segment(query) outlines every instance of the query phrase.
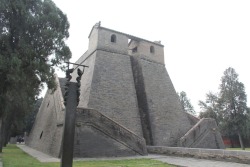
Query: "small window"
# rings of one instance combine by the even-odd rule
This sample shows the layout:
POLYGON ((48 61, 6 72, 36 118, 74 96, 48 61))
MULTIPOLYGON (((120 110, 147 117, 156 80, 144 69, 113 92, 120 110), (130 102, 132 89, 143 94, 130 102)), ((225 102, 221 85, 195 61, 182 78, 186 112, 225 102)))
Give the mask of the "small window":
POLYGON ((136 53, 137 51, 137 47, 136 47, 132 49, 132 53, 136 53))
POLYGON ((48 108, 50 103, 51 102, 48 102, 47 107, 48 108))
POLYGON ((43 130, 40 135, 40 140, 42 138, 43 132, 43 130))
POLYGON ((111 42, 116 43, 116 35, 113 34, 111 37, 111 42))
POLYGON ((154 53, 155 51, 154 46, 150 46, 150 53, 154 53))

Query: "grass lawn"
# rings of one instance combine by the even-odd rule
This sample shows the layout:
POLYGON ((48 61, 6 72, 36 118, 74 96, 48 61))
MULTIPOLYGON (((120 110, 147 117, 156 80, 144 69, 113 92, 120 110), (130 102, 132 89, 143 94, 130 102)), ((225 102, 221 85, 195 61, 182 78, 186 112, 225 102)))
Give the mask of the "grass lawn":
MULTIPOLYGON (((2 162, 3 160, 4 167, 59 167, 61 163, 42 163, 27 154, 21 150, 15 145, 8 145, 7 147, 3 149, 2 158, 2 162)), ((75 167, 175 167, 159 161, 147 159, 134 159, 132 160, 119 160, 99 161, 75 161, 73 165, 75 167)))
MULTIPOLYGON (((240 150, 244 151, 244 150, 243 150, 240 148, 226 148, 226 150, 240 150)), ((250 151, 250 148, 245 148, 245 150, 246 151, 250 151)))

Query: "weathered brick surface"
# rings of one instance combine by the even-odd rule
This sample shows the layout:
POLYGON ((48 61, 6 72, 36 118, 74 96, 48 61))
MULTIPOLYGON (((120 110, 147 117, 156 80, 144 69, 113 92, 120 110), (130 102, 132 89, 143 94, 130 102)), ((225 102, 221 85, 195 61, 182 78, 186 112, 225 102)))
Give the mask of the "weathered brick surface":
POLYGON ((149 107, 147 99, 147 97, 145 89, 144 79, 142 74, 142 70, 139 59, 137 57, 133 56, 130 57, 131 62, 134 80, 134 84, 135 84, 137 98, 139 111, 140 115, 142 129, 143 135, 146 141, 147 145, 153 145, 153 141, 151 124, 150 119, 149 107))
MULTIPOLYGON (((97 50, 96 53, 95 64, 93 76, 90 93, 89 101, 87 107, 95 109, 122 125, 126 127, 138 135, 142 137, 142 132, 140 120, 134 83, 131 65, 130 64, 130 58, 129 56, 116 53, 112 53, 100 50, 97 50)), ((83 107, 80 104, 79 107, 83 107)))
MULTIPOLYGON (((91 88, 95 66, 96 52, 91 52, 93 53, 86 53, 88 54, 84 55, 85 57, 84 62, 82 62, 82 60, 77 61, 76 63, 82 64, 90 67, 84 69, 84 72, 81 79, 80 97, 80 101, 78 106, 81 107, 88 107, 89 100, 91 92, 91 88)), ((75 70, 72 75, 72 81, 76 81, 77 74, 77 70, 75 70)), ((80 67, 78 67, 82 70, 84 68, 80 67)))
POLYGON ((215 121, 214 119, 207 118, 203 118, 194 126, 182 137, 180 139, 180 146, 184 147, 201 148, 221 149, 225 149, 222 138, 219 131, 215 121))
POLYGON ((139 57, 139 56, 144 58, 145 59, 156 62, 162 64, 164 64, 164 53, 163 46, 156 44, 147 42, 142 40, 143 41, 136 41, 132 40, 129 45, 128 48, 129 48, 129 52, 128 53, 133 56, 139 57), (150 47, 152 47, 154 48, 154 52, 151 53, 150 51, 150 47), (137 51, 135 52, 132 51, 133 47, 134 48, 137 47, 137 51))
POLYGON ((85 125, 87 126, 76 127, 76 142, 74 152, 74 157, 107 157, 114 156, 112 157, 121 156, 125 156, 138 155, 138 153, 137 153, 115 140, 109 136, 105 135, 107 134, 100 133, 100 131, 92 126, 85 125))
POLYGON ((153 142, 154 146, 155 145, 176 146, 177 140, 187 132, 192 126, 187 116, 183 111, 177 95, 173 85, 164 65, 158 63, 152 62, 142 59, 141 58, 140 62, 142 69, 142 74, 144 79, 145 89, 147 96, 147 100, 149 108, 151 128, 152 128, 153 142))
MULTIPOLYGON (((61 89, 57 89, 54 93, 55 94, 51 94, 50 90, 47 92, 42 103, 38 113, 36 117, 36 119, 32 129, 28 137, 28 141, 25 143, 29 146, 40 151, 56 157, 58 157, 60 152, 62 137, 62 133, 63 131, 62 124, 64 120, 64 114, 65 108, 64 108, 62 96, 61 89)), ((57 81, 59 86, 60 86, 58 79, 57 81)))
POLYGON ((193 126, 198 122, 199 122, 200 119, 191 114, 190 114, 186 112, 186 114, 192 126, 193 124, 193 126))
POLYGON ((97 49, 100 50, 106 50, 110 52, 114 52, 123 54, 127 54, 128 52, 128 37, 122 34, 111 31, 107 31, 106 29, 100 28, 99 27, 98 36, 98 42, 97 49), (114 35, 116 36, 116 40, 115 42, 111 42, 111 36, 114 35))
POLYGON ((143 138, 140 137, 135 134, 119 124, 97 111, 92 109, 86 109, 78 108, 76 115, 76 122, 75 145, 75 149, 74 153, 75 157, 82 157, 80 156, 88 157, 111 156, 116 156, 137 155, 135 154, 143 155, 147 154, 146 148, 146 144, 143 138))
POLYGON ((89 36, 89 43, 88 52, 90 53, 96 50, 98 45, 98 27, 93 28, 95 27, 93 27, 89 36))

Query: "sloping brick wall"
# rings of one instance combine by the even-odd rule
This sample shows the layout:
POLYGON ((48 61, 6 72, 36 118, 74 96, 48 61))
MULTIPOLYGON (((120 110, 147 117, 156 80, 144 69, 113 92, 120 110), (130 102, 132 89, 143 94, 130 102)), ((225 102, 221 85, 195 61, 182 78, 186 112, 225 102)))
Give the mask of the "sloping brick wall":
POLYGON ((27 145, 35 149, 58 158, 60 156, 63 128, 64 116, 65 108, 63 104, 63 98, 60 86, 65 87, 63 86, 64 80, 62 79, 60 83, 58 77, 56 81, 58 84, 59 88, 52 94, 50 90, 48 90, 41 105, 38 113, 36 116, 36 120, 26 142, 27 145))
POLYGON ((145 91, 147 96, 147 102, 149 109, 149 114, 151 127, 152 131, 153 141, 153 145, 177 146, 176 141, 188 131, 192 126, 186 114, 182 109, 177 95, 173 85, 164 65, 155 62, 147 61, 149 60, 140 59, 140 63, 142 70, 142 74, 145 87, 145 91))
POLYGON ((85 157, 118 156, 139 155, 143 155, 147 154, 145 140, 109 118, 99 112, 95 110, 91 109, 78 108, 76 114, 76 127, 75 142, 75 146, 74 157, 85 157))
POLYGON ((181 147, 201 148, 221 149, 223 149, 225 148, 223 142, 223 141, 217 126, 215 120, 210 118, 203 118, 194 126, 182 137, 180 139, 180 143, 179 143, 181 147))
MULTIPOLYGON (((93 76, 91 84, 90 93, 87 108, 92 108, 97 110, 101 113, 107 116, 133 132, 138 135, 142 137, 142 131, 138 106, 132 70, 129 56, 117 53, 113 53, 101 50, 97 50, 96 53, 93 76)), ((87 107, 82 105, 80 101, 79 107, 87 107)), ((81 80, 86 80, 83 76, 81 80)))

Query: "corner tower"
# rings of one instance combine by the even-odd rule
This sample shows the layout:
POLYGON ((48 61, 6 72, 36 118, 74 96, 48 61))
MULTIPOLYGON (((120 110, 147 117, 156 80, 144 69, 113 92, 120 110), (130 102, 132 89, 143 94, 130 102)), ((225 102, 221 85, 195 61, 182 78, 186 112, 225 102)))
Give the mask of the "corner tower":
MULTIPOLYGON (((106 116, 120 124, 139 136, 143 138, 143 135, 140 121, 140 117, 134 81, 132 68, 130 60, 130 55, 128 55, 128 36, 123 33, 109 29, 100 26, 100 24, 96 24, 92 29, 89 35, 89 46, 88 50, 76 63, 88 65, 89 67, 82 76, 81 93, 79 107, 95 109, 106 116)), ((76 74, 72 75, 76 77, 76 74)))

